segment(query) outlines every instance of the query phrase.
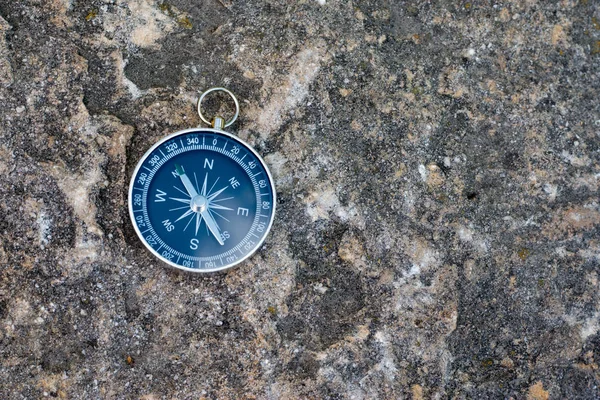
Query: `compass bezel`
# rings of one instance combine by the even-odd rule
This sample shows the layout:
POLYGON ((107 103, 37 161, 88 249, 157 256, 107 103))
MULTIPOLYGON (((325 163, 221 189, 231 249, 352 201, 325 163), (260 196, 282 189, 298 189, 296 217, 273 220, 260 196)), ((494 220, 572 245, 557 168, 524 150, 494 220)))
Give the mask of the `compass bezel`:
POLYGON ((269 234, 275 219, 277 197, 273 177, 265 161, 256 151, 252 146, 242 139, 228 132, 219 129, 199 127, 178 131, 167 136, 158 141, 149 149, 145 153, 140 159, 134 170, 130 180, 128 195, 128 205, 130 220, 138 237, 147 249, 156 257, 161 261, 171 267, 188 272, 199 273, 208 273, 222 271, 230 269, 245 261, 259 250, 264 243, 269 234), (263 235, 254 247, 238 260, 218 267, 205 269, 197 268, 191 268, 180 265, 164 257, 157 251, 149 245, 136 223, 133 207, 133 192, 135 184, 135 180, 144 163, 153 152, 164 143, 177 137, 183 135, 201 132, 213 133, 225 136, 245 147, 261 164, 267 175, 272 195, 272 208, 269 221, 263 235))

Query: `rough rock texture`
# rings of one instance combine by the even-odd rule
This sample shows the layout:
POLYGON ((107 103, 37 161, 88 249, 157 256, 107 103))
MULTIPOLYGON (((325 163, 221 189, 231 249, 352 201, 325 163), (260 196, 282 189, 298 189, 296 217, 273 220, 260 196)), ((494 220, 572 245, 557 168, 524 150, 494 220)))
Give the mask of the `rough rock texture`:
POLYGON ((476 2, 447 1, 227 0, 0 0, 0 399, 55 397, 77 399, 599 399, 600 393, 600 4, 595 0, 476 2), (216 85, 229 87, 242 101, 242 114, 233 130, 265 156, 275 177, 279 197, 277 220, 265 245, 255 256, 231 272, 203 276, 184 274, 166 268, 141 245, 129 221, 126 203, 128 181, 140 156, 163 135, 201 124, 194 106, 200 90, 216 85))

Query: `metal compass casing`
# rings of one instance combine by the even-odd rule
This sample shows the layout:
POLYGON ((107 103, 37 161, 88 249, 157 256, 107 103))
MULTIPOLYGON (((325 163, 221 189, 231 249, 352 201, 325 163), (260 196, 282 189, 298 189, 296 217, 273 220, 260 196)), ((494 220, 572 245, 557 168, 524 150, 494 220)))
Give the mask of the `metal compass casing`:
POLYGON ((207 94, 217 91, 223 91, 231 96, 236 106, 236 114, 226 124, 222 117, 214 117, 211 128, 197 128, 180 131, 165 137, 149 149, 136 166, 129 188, 129 213, 136 232, 143 243, 154 255, 169 265, 183 270, 195 272, 210 272, 224 270, 241 262, 253 254, 263 243, 273 223, 275 213, 276 195, 272 177, 263 159, 250 145, 233 135, 222 130, 234 122, 239 112, 239 103, 231 92, 223 88, 213 88, 204 92, 198 102, 198 111, 202 120, 209 123, 201 112, 201 103, 207 94))

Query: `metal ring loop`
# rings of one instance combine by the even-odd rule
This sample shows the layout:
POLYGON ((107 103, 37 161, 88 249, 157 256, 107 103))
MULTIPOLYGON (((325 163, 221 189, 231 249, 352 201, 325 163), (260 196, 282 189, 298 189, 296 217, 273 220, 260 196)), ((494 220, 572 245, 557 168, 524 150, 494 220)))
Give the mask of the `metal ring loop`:
POLYGON ((198 101, 197 108, 198 113, 203 122, 207 124, 211 125, 210 121, 206 119, 201 110, 201 104, 206 95, 212 92, 221 91, 226 93, 234 100, 236 110, 234 116, 230 120, 225 123, 224 127, 227 127, 233 124, 238 117, 240 108, 239 103, 237 99, 233 93, 227 89, 220 87, 215 87, 207 90, 203 92, 198 101))

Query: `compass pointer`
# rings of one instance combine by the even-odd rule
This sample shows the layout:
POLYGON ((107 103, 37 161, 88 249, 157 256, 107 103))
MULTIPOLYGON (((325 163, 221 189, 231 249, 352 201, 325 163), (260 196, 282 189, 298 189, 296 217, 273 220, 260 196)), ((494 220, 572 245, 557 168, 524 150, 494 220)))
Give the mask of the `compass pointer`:
POLYGON ((231 211, 234 209, 217 204, 209 204, 209 209, 213 209, 226 210, 231 211))
POLYGON ((179 198, 169 197, 169 199, 179 202, 184 203, 188 205, 190 205, 191 200, 189 199, 185 199, 179 198))
POLYGON ((208 210, 209 209, 204 209, 201 213, 202 217, 205 221, 209 229, 213 235, 220 245, 224 245, 224 243, 221 237, 221 234, 218 226, 214 219, 208 210))
POLYGON ((187 193, 178 187, 174 185, 173 184, 173 188, 180 192, 181 193, 187 196, 188 196, 188 193, 187 193))
POLYGON ((175 164, 176 172, 177 174, 180 178, 182 182, 190 197, 193 198, 198 195, 198 194, 192 183, 187 175, 184 170, 182 165, 175 164))
POLYGON ((195 184, 195 188, 198 189, 199 189, 199 187, 196 174, 194 171, 194 177, 196 186, 195 184))
POLYGON ((177 222, 195 212, 190 208, 191 209, 187 209, 189 210, 187 211, 176 220, 174 221, 177 222))
POLYGON ((189 209, 189 205, 187 206, 185 206, 173 208, 172 208, 167 211, 176 211, 185 209, 189 209))
POLYGON ((215 200, 212 200, 212 203, 215 203, 224 201, 234 199, 234 197, 228 197, 226 198, 219 199, 215 200))
POLYGON ((209 173, 206 173, 202 189, 201 194, 206 197, 207 182, 208 174, 209 173))
POLYGON ((192 215, 190 219, 189 218, 188 222, 184 228, 183 231, 186 231, 187 228, 191 222, 194 218, 194 215, 192 215))
POLYGON ((202 220, 201 214, 200 213, 196 213, 196 221, 195 236, 197 236, 199 227, 200 227, 202 220))
POLYGON ((228 222, 230 222, 230 220, 224 217, 220 214, 217 212, 213 210, 208 210, 212 213, 210 214, 214 214, 219 217, 228 222))
POLYGON ((217 178, 209 190, 208 189, 207 196, 209 196, 210 195, 213 189, 217 183, 219 181, 220 177, 217 177, 217 178))

